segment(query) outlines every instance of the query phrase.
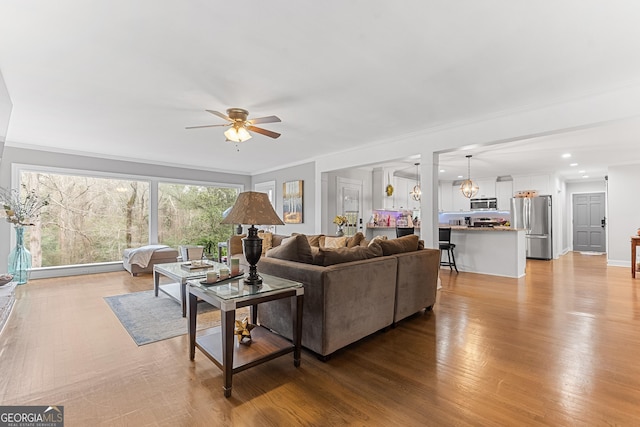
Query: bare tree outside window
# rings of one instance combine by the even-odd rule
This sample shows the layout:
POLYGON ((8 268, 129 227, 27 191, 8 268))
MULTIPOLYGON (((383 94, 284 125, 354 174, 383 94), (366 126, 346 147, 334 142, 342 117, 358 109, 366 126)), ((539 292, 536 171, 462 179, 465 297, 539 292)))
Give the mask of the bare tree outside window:
POLYGON ((123 248, 141 246, 149 243, 149 182, 37 172, 22 171, 19 179, 27 188, 35 190, 41 196, 49 196, 49 203, 34 226, 26 228, 26 241, 32 254, 34 267, 59 266, 114 261, 121 261, 123 248))

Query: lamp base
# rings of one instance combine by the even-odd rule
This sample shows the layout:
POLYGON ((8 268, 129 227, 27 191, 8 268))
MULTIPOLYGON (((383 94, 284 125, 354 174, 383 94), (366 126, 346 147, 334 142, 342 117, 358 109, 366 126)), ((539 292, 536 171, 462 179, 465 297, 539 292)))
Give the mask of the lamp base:
POLYGON ((247 285, 254 286, 258 286, 262 284, 263 282, 262 276, 256 275, 258 277, 252 278, 250 274, 249 276, 244 279, 244 283, 247 285))
POLYGON ((255 286, 261 285, 263 282, 262 278, 258 275, 257 269, 257 265, 262 253, 262 239, 258 237, 257 230, 253 224, 248 230, 248 236, 242 239, 243 243, 243 252, 246 259, 250 266, 249 269, 249 275, 244 279, 244 283, 248 285, 255 286))

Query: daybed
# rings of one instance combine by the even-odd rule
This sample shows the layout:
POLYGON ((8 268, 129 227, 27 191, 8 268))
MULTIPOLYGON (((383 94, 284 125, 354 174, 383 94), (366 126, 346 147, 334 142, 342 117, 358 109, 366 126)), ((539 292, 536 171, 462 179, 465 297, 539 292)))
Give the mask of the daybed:
POLYGON ((149 245, 138 248, 131 248, 123 250, 123 266, 132 276, 136 276, 140 273, 152 273, 155 264, 177 262, 178 252, 176 249, 162 245, 149 245))

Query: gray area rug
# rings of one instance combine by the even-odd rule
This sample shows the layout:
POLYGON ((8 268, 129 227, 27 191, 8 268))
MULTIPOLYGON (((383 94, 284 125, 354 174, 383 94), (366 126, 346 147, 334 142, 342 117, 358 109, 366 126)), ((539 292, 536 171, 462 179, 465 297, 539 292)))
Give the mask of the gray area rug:
MULTIPOLYGON (((187 333, 187 318, 183 318, 181 306, 178 302, 161 292, 155 298, 153 290, 145 291, 113 296, 103 297, 107 303, 136 343, 139 346, 179 336, 187 333)), ((198 302, 198 313, 202 314, 217 311, 206 316, 204 323, 199 316, 198 321, 199 329, 218 325, 220 321, 219 310, 204 302, 198 302)))

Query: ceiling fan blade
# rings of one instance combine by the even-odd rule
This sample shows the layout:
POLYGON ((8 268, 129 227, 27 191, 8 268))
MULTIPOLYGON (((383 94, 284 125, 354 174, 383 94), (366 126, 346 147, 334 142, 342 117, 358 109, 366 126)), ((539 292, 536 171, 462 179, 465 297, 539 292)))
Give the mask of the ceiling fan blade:
POLYGON ((218 127, 223 127, 230 126, 230 124, 217 124, 215 125, 211 125, 193 126, 185 127, 185 129, 193 129, 199 128, 218 127))
POLYGON ((281 119, 276 116, 268 116, 266 117, 251 119, 247 121, 250 124, 271 123, 276 122, 281 122, 281 119))
POLYGON ((219 117, 228 121, 234 121, 231 119, 226 115, 217 111, 211 110, 204 110, 219 117))
POLYGON ((261 128, 253 126, 247 126, 246 128, 251 131, 273 138, 278 138, 281 134, 274 132, 261 128))

